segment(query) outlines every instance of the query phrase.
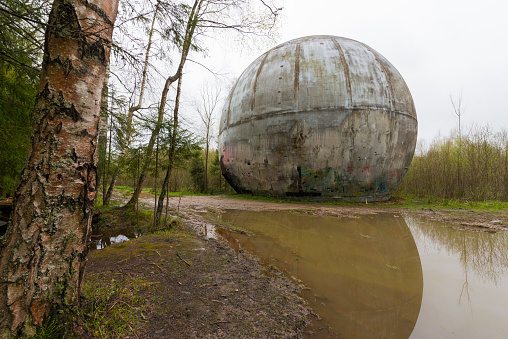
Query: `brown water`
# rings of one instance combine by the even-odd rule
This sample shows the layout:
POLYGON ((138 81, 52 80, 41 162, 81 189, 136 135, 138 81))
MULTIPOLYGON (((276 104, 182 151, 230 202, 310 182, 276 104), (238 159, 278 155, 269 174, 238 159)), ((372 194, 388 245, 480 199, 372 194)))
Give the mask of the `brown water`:
POLYGON ((235 232, 218 229, 214 231, 228 240, 236 250, 241 247, 260 257, 265 265, 273 264, 308 287, 302 294, 322 320, 315 320, 309 330, 308 337, 387 338, 508 338, 508 238, 506 232, 486 233, 457 230, 448 225, 406 215, 382 214, 357 218, 342 218, 305 215, 293 212, 259 212, 230 210, 218 217, 223 221, 254 232, 255 236, 248 236, 235 232))

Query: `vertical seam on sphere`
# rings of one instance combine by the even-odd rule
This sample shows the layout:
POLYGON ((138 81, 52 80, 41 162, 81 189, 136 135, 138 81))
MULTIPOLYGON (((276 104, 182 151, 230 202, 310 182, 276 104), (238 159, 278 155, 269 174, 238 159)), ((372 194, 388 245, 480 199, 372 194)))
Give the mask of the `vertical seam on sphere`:
POLYGON ((344 71, 346 82, 347 91, 349 107, 353 107, 352 96, 352 92, 350 76, 349 68, 345 58, 345 56, 342 49, 340 45, 336 39, 332 39, 335 45, 339 52, 341 61, 344 71))
MULTIPOLYGON (((227 128, 228 127, 230 123, 231 107, 232 98, 233 98, 236 87, 240 78, 238 78, 235 83, 232 90, 229 98, 228 111, 226 124, 225 128, 227 128)), ((220 130, 219 132, 221 132, 220 130)))
POLYGON ((294 89, 294 97, 296 104, 297 108, 298 106, 297 100, 298 98, 299 85, 300 65, 300 43, 298 43, 297 46, 296 50, 295 67, 294 89))
POLYGON ((386 68, 379 58, 376 52, 370 47, 362 43, 360 43, 364 46, 371 52, 380 66, 383 73, 389 86, 390 104, 392 112, 395 108, 395 99, 391 81, 388 75, 386 68))
POLYGON ((257 86, 258 79, 263 67, 266 60, 270 52, 269 50, 265 55, 257 71, 254 83, 253 93, 251 103, 251 111, 253 111, 255 107, 255 98, 256 94, 257 86))

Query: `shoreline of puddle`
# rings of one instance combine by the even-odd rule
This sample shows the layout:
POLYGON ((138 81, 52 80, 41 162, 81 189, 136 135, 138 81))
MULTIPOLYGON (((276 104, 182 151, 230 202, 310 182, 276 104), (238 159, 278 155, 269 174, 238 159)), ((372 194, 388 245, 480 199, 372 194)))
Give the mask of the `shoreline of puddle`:
MULTIPOLYGON (((202 212, 198 213, 211 221, 195 223, 194 228, 199 235, 209 238, 226 240, 238 257, 243 250, 257 257, 264 268, 274 266, 301 288, 301 296, 319 317, 311 318, 311 324, 305 331, 306 337, 319 338, 339 337, 386 338, 413 338, 444 337, 453 332, 462 338, 474 338, 481 332, 492 338, 502 338, 505 333, 502 324, 508 320, 508 315, 503 318, 499 301, 508 302, 508 257, 503 251, 508 252, 507 232, 482 233, 453 229, 450 225, 405 213, 382 213, 354 218, 304 215, 286 211, 259 212, 235 210, 226 210, 219 214, 202 212), (497 255, 494 267, 481 260, 487 250, 497 255), (232 225, 248 231, 249 235, 227 228, 221 228, 220 224, 232 225), (490 310, 473 316, 473 308, 490 310), (480 292, 482 298, 468 293, 473 289, 480 292)), ((268 269, 263 274, 270 274, 268 269)))

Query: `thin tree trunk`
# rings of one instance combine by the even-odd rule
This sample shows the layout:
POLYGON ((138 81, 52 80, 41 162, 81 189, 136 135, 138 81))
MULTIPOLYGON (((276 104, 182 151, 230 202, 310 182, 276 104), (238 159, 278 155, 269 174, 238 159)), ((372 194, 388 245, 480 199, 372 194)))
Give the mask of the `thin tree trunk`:
POLYGON ((169 153, 168 157, 169 161, 167 170, 162 187, 162 191, 159 200, 159 207, 156 212, 156 225, 159 225, 162 212, 162 206, 163 206, 165 190, 166 190, 169 184, 169 180, 171 175, 176 149, 176 144, 178 128, 178 116, 180 100, 182 80, 182 76, 178 79, 176 99, 173 114, 173 123, 171 135, 171 141, 169 153))
POLYGON ((166 201, 165 214, 165 218, 164 225, 167 225, 168 210, 169 200, 169 179, 166 186, 166 201))
MULTIPOLYGON (((156 154, 155 171, 154 186, 155 190, 154 199, 154 227, 157 227, 156 217, 157 205, 157 187, 158 167, 158 160, 159 146, 158 139, 157 137, 156 154)), ((160 195, 163 196, 163 194, 160 195)))
POLYGON ((205 164, 204 183, 204 192, 207 193, 208 191, 208 167, 209 141, 209 128, 207 128, 206 141, 205 160, 205 164))
POLYGON ((154 27, 160 5, 160 1, 157 1, 153 17, 149 34, 149 38, 145 56, 145 59, 143 69, 141 87, 137 105, 129 107, 127 118, 127 130, 123 147, 121 148, 117 163, 113 172, 112 177, 106 194, 105 191, 103 202, 104 205, 109 205, 112 194, 117 181, 120 169, 120 165, 124 159, 131 142, 132 134, 132 126, 133 116, 136 111, 140 109, 142 104, 146 85, 147 73, 152 42, 154 27))
MULTIPOLYGON (((140 151, 138 148, 137 153, 137 176, 139 176, 139 172, 140 158, 140 151)), ((137 222, 137 226, 139 229, 139 199, 136 204, 136 208, 137 222)))
POLYGON ((107 143, 108 121, 108 102, 109 92, 108 88, 109 78, 109 63, 106 69, 106 74, 103 85, 101 97, 100 114, 99 130, 98 147, 99 151, 98 152, 99 158, 98 162, 97 187, 100 187, 101 180, 106 181, 106 176, 105 166, 107 151, 107 143))
POLYGON ((118 6, 118 1, 95 0, 93 4, 76 0, 55 0, 50 15, 45 37, 44 55, 38 94, 34 110, 33 134, 28 157, 15 198, 11 222, 3 241, 0 259, 0 337, 29 337, 43 324, 52 309, 78 303, 84 273, 91 222, 96 194, 97 157, 95 153, 100 111, 101 92, 109 57, 109 43, 118 6))
POLYGON ((508 199, 508 141, 505 141, 504 146, 504 192, 503 197, 504 201, 507 201, 508 199))
POLYGON ((116 182, 117 181, 120 169, 119 165, 117 164, 112 175, 111 181, 109 185, 106 193, 104 196, 103 201, 103 205, 107 206, 108 205, 109 205, 116 182))
POLYGON ((163 119, 169 89, 172 84, 180 78, 192 44, 192 40, 201 9, 202 4, 204 0, 195 0, 194 4, 188 19, 184 41, 183 42, 181 58, 178 68, 175 74, 167 78, 161 97, 158 113, 158 119, 155 127, 152 132, 147 149, 137 187, 130 200, 126 205, 128 207, 133 207, 139 197, 144 182, 146 178, 148 169, 150 165, 155 139, 159 134, 163 119))
MULTIPOLYGON (((112 137, 113 129, 111 128, 109 136, 109 154, 107 164, 107 168, 106 166, 106 162, 104 162, 104 174, 109 173, 111 164, 112 146, 112 137)), ((111 197, 112 192, 108 190, 106 193, 106 181, 107 177, 105 174, 105 177, 103 181, 103 205, 108 205, 111 197)), ((113 127, 113 123, 112 116, 110 122, 110 127, 113 127)))

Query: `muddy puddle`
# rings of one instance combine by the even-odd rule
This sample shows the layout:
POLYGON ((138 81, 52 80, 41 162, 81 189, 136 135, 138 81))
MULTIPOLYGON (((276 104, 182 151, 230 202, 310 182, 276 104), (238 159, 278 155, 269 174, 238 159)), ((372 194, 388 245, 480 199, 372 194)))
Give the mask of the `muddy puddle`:
POLYGON ((476 229, 463 229, 413 216, 387 213, 351 218, 315 216, 283 211, 263 212, 229 210, 215 217, 218 221, 253 232, 251 236, 205 225, 207 235, 224 237, 236 251, 242 248, 258 256, 264 265, 274 265, 304 288, 302 295, 322 320, 314 320, 306 336, 314 338, 480 338, 508 338, 508 273, 508 237, 506 232, 489 233, 476 229))
POLYGON ((132 231, 132 229, 119 229, 121 230, 107 231, 92 231, 91 239, 89 245, 89 250, 97 250, 102 249, 113 244, 119 243, 133 239, 134 239, 142 235, 142 234, 138 232, 132 231))

